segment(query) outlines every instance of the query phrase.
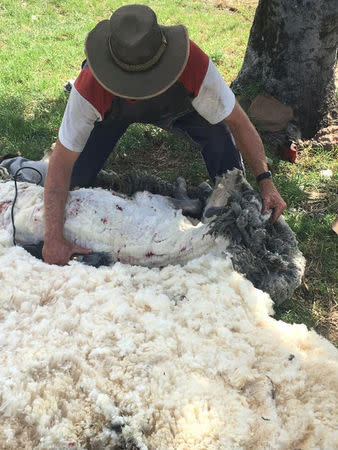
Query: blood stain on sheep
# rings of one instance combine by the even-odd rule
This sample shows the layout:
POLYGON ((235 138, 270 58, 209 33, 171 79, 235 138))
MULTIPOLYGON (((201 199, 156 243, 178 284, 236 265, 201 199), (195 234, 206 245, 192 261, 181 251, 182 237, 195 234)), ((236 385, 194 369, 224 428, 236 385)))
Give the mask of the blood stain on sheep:
POLYGON ((144 255, 146 256, 144 257, 148 258, 152 258, 153 256, 162 257, 166 255, 162 254, 155 254, 151 251, 150 251, 144 255))
POLYGON ((0 213, 4 212, 12 202, 10 201, 7 201, 0 203, 0 213))
POLYGON ((180 252, 184 252, 186 250, 186 246, 185 246, 181 248, 180 251, 180 252))
POLYGON ((123 209, 120 205, 116 204, 116 209, 122 211, 123 211, 123 209))
POLYGON ((105 216, 105 218, 101 218, 101 222, 105 224, 109 221, 108 220, 105 216))

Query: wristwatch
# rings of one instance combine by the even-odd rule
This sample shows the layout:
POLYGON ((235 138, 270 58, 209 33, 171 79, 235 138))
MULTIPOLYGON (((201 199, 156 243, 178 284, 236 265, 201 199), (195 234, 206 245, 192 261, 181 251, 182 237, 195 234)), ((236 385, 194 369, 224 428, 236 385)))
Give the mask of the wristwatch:
POLYGON ((265 171, 267 172, 264 172, 258 175, 256 178, 257 183, 258 183, 262 180, 265 179, 272 178, 272 175, 270 171, 265 171))

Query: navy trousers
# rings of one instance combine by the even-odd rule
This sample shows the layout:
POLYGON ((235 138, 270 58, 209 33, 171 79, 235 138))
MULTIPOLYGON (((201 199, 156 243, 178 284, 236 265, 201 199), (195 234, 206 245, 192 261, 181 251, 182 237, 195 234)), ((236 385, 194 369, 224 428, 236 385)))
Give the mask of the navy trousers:
MULTIPOLYGON (((227 126, 224 122, 212 125, 194 110, 182 115, 168 123, 168 118, 164 121, 154 119, 151 123, 166 130, 185 137, 193 142, 199 148, 205 162, 207 170, 212 181, 215 182, 215 177, 222 174, 228 170, 235 168, 243 170, 242 158, 235 144, 232 136, 227 126)), ((84 148, 74 166, 71 179, 71 187, 78 186, 83 187, 87 187, 91 185, 120 138, 125 132, 131 122, 115 121, 110 118, 96 123, 92 131, 84 148)))

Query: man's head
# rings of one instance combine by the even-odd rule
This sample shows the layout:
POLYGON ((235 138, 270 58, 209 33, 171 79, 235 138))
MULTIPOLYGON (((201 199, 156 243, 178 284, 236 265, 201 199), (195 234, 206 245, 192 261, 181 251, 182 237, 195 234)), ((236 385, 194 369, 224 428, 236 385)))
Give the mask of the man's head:
POLYGON ((136 99, 144 99, 158 95, 170 87, 180 76, 187 62, 189 54, 189 42, 188 33, 184 25, 170 26, 170 27, 158 25, 155 13, 146 5, 127 5, 120 8, 113 13, 110 19, 99 22, 93 30, 88 34, 85 44, 85 48, 88 64, 93 74, 103 87, 117 96, 136 99))

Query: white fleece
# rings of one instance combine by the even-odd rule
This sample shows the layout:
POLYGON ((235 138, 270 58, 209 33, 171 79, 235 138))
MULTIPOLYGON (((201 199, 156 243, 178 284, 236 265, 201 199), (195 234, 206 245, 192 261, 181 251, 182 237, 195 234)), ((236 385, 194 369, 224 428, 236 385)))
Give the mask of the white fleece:
MULTIPOLYGON (((292 325, 272 319, 272 301, 268 295, 254 288, 250 282, 234 271, 229 258, 208 251, 184 265, 169 265, 161 269, 117 263, 111 267, 96 269, 74 262, 64 267, 50 266, 32 257, 21 248, 12 246, 10 227, 3 223, 0 229, 0 448, 8 450, 27 449, 56 449, 117 448, 119 436, 118 425, 128 442, 133 441, 141 450, 298 449, 334 449, 338 447, 338 352, 328 341, 301 325, 292 325)), ((68 220, 82 232, 86 229, 88 242, 94 242, 104 236, 111 211, 107 210, 107 216, 86 216, 81 209, 87 195, 96 196, 94 191, 83 196, 81 190, 73 193, 67 210, 68 220)), ((39 214, 35 206, 41 197, 39 187, 27 186, 35 196, 25 213, 26 223, 20 215, 24 193, 19 194, 17 227, 34 223, 39 214)), ((148 225, 141 222, 141 213, 130 217, 125 233, 137 233, 142 224, 142 236, 147 236, 148 225)), ((142 195, 140 201, 142 214, 150 214, 154 203, 142 195)), ((9 204, 4 189, 0 204, 1 217, 7 217, 9 204)), ((110 195, 112 203, 127 211, 126 199, 110 195)), ((196 229, 181 216, 179 223, 193 237, 196 229)), ((136 250, 139 233, 131 243, 136 250)), ((7 182, 8 200, 13 192, 7 182)), ((138 258, 146 258, 143 248, 138 258)), ((177 243, 171 241, 174 253, 177 243)))

